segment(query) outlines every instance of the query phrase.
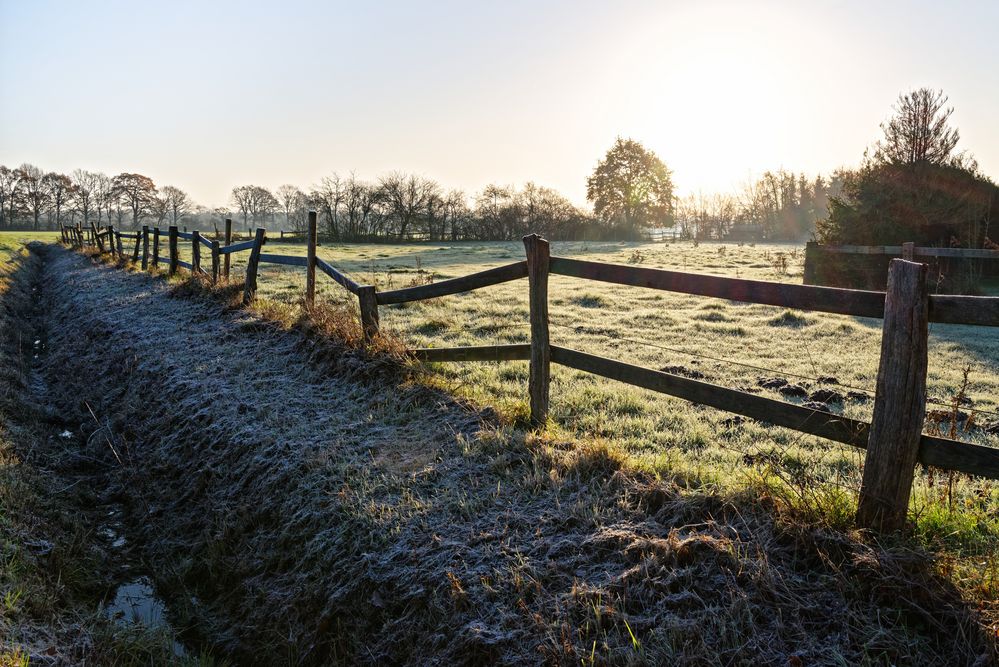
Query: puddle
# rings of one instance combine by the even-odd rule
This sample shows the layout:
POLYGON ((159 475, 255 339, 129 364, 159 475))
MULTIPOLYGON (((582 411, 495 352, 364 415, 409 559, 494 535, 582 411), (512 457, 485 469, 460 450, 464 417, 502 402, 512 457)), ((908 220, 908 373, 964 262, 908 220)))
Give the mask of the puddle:
MULTIPOLYGON (((156 594, 151 582, 147 577, 141 577, 135 580, 120 585, 115 592, 114 599, 107 604, 105 611, 111 619, 123 624, 137 623, 151 629, 163 629, 173 634, 168 618, 165 604, 156 594)), ((174 654, 179 657, 185 657, 187 653, 183 645, 174 639, 172 645, 174 654)))

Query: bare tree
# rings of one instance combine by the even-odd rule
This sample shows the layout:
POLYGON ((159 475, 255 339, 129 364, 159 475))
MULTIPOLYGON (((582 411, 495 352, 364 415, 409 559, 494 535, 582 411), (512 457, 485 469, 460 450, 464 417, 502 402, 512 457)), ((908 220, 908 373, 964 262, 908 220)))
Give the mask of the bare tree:
POLYGON ((164 186, 160 191, 160 199, 162 200, 166 215, 170 216, 171 225, 176 226, 190 211, 192 203, 186 192, 174 186, 164 186))
POLYGON ((516 210, 515 201, 515 192, 513 188, 494 184, 489 184, 475 197, 475 209, 478 225, 477 233, 479 238, 485 238, 503 240, 508 240, 512 238, 512 230, 519 215, 516 210))
POLYGON ((113 194, 114 189, 112 179, 104 173, 96 172, 94 186, 92 193, 94 208, 97 214, 97 218, 96 225, 101 225, 102 219, 102 215, 106 209, 108 212, 108 221, 110 224, 110 209, 107 205, 113 194))
POLYGON ((252 186, 252 195, 250 201, 250 214, 255 223, 258 223, 265 218, 272 217, 274 213, 278 208, 278 201, 268 189, 260 186, 252 186))
POLYGON ((132 211, 132 222, 133 228, 138 228, 141 218, 152 210, 157 190, 155 185, 151 178, 137 173, 121 173, 113 178, 115 189, 132 211))
POLYGON ((292 212, 296 211, 303 207, 307 196, 297 187, 293 185, 285 184, 277 188, 276 193, 278 202, 285 215, 285 223, 287 227, 292 228, 291 218, 292 212))
POLYGON ((326 232, 332 239, 339 240, 342 234, 340 219, 341 209, 346 199, 346 186, 340 176, 335 173, 328 177, 324 177, 318 185, 311 187, 310 196, 318 210, 319 216, 325 224, 326 232))
POLYGON ((407 233, 426 211, 430 198, 439 193, 440 187, 435 181, 414 175, 407 175, 397 172, 393 172, 379 180, 379 194, 388 214, 394 223, 400 238, 405 239, 407 233))
POLYGON ((89 226, 91 215, 97 205, 95 201, 99 178, 100 174, 80 169, 75 169, 70 176, 73 186, 73 197, 76 207, 83 219, 84 226, 89 226))
POLYGON ((244 227, 249 232, 249 216, 253 206, 254 186, 246 185, 234 187, 231 192, 231 196, 232 202, 236 208, 243 215, 244 227))
POLYGON ((48 203, 48 192, 44 182, 44 174, 39 167, 26 163, 17 168, 17 177, 19 185, 19 199, 23 201, 32 217, 34 230, 38 231, 40 218, 48 203))
POLYGON ((51 212, 55 214, 55 228, 61 227, 62 210, 66 207, 68 202, 73 195, 74 187, 70 178, 66 175, 54 172, 49 172, 43 176, 43 186, 46 190, 51 212))
POLYGON ((17 170, 0 165, 0 227, 11 227, 14 223, 14 214, 19 182, 17 170))

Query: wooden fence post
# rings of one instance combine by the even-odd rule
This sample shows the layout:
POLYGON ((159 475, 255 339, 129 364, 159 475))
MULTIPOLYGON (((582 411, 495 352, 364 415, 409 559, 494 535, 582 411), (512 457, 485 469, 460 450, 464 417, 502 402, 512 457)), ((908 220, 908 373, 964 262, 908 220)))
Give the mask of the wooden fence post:
POLYGON ((261 249, 265 242, 265 230, 262 228, 257 228, 255 233, 254 244, 251 250, 247 265, 243 299, 243 305, 247 305, 254 299, 257 288, 257 276, 261 249))
POLYGON ((201 247, 200 234, 197 230, 193 230, 191 239, 192 245, 192 274, 197 275, 201 274, 201 247))
POLYGON ((914 242, 904 242, 902 245, 902 259, 909 261, 914 261, 914 242))
POLYGON ((84 250, 85 244, 82 229, 82 223, 77 223, 74 228, 79 248, 84 250))
POLYGON ((904 526, 925 415, 927 363, 928 308, 927 265, 893 258, 889 267, 881 350, 873 415, 866 455, 856 521, 862 527, 884 532, 899 530, 904 526))
POLYGON ((139 261, 141 245, 141 230, 135 232, 135 243, 132 255, 132 261, 137 262, 139 261))
POLYGON ((211 252, 212 274, 212 283, 216 284, 219 278, 220 262, 220 245, 219 240, 215 239, 211 241, 211 252))
POLYGON ((376 287, 369 285, 359 286, 358 292, 359 310, 364 343, 370 343, 379 330, 379 317, 376 293, 376 287))
POLYGON ((60 227, 61 237, 61 242, 65 244, 67 242, 66 229, 64 225, 60 227))
POLYGON ((115 238, 115 231, 113 226, 109 224, 107 228, 108 247, 109 247, 110 254, 114 257, 116 253, 115 238))
POLYGON ((143 225, 141 233, 142 237, 142 250, 141 267, 143 271, 148 270, 149 248, 149 229, 148 225, 143 225))
POLYGON ((306 291, 306 303, 309 308, 314 306, 315 298, 316 270, 317 219, 316 211, 309 211, 308 216, 308 235, 307 258, 306 291))
POLYGON ((115 237, 116 241, 118 258, 120 259, 124 258, 124 253, 122 240, 121 236, 121 232, 116 230, 115 233, 115 237))
POLYGON ((99 234, 95 224, 92 220, 89 224, 90 224, 91 233, 100 254, 104 252, 104 246, 102 238, 99 234))
POLYGON ((159 260, 160 231, 160 230, 159 230, 158 226, 153 229, 152 258, 152 266, 158 268, 159 260))
MULTIPOLYGON (((227 246, 231 244, 232 240, 232 220, 226 217, 225 222, 225 228, 224 245, 227 246)), ((223 275, 225 280, 228 280, 230 273, 230 257, 228 253, 223 257, 223 275)))
POLYGON ((529 287, 529 299, 531 334, 531 349, 529 379, 531 422, 535 427, 542 427, 547 422, 549 407, 550 360, 549 318, 548 309, 548 284, 550 257, 550 249, 548 241, 535 234, 523 237, 527 260, 529 287))
POLYGON ((170 226, 168 230, 169 269, 169 275, 174 275, 178 268, 178 262, 179 258, 178 251, 178 230, 177 226, 170 226))

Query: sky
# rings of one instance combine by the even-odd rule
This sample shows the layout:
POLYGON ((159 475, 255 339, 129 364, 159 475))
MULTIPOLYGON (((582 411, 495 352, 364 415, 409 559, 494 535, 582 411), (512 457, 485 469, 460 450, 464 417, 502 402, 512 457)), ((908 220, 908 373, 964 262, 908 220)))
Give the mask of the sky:
POLYGON ((901 92, 924 86, 943 89, 955 109, 952 120, 985 174, 999 181, 999 2, 762 2, 660 1, 355 2, 69 1, 0 0, 0 163, 11 167, 27 162, 64 173, 76 169, 145 173, 159 185, 176 185, 208 207, 227 205, 233 186, 296 184, 304 189, 333 172, 373 179, 393 169, 416 173, 473 193, 488 184, 521 185, 528 181, 555 188, 579 204, 585 204, 585 180, 617 136, 634 138, 656 152, 672 170, 679 194, 734 191, 766 170, 782 168, 816 174, 858 165, 901 92))

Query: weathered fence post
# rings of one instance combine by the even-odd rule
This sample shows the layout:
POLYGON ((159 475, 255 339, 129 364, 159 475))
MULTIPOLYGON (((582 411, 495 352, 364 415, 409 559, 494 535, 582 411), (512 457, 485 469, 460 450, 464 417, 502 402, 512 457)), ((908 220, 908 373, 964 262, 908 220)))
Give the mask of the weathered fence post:
POLYGON ((160 231, 160 230, 159 230, 158 226, 153 229, 152 260, 152 266, 158 268, 159 260, 160 231))
POLYGON ((211 252, 212 274, 212 283, 216 284, 219 278, 220 262, 220 245, 218 239, 213 239, 211 242, 211 252))
POLYGON ((247 305, 254 299, 257 288, 257 276, 261 249, 265 242, 265 230, 262 228, 257 228, 255 233, 254 244, 251 250, 247 265, 243 299, 243 304, 247 305))
POLYGON ((92 221, 89 223, 92 236, 98 249, 99 253, 104 253, 104 246, 102 238, 97 229, 96 224, 92 221))
POLYGON ((169 275, 174 275, 178 268, 178 262, 179 258, 178 251, 178 230, 177 226, 170 226, 168 230, 169 271, 169 275))
POLYGON ((78 243, 78 245, 81 250, 84 249, 85 245, 82 228, 82 223, 77 223, 74 228, 78 243))
POLYGON ((110 254, 114 257, 116 253, 115 246, 115 231, 113 226, 109 224, 107 228, 108 247, 109 247, 110 254))
POLYGON ((141 230, 135 232, 135 243, 132 255, 132 261, 137 262, 139 261, 141 245, 141 230))
POLYGON ((550 250, 548 241, 535 234, 523 237, 526 252, 529 286, 529 301, 531 332, 531 348, 529 378, 529 386, 531 417, 531 423, 537 427, 543 426, 547 420, 549 408, 550 354, 548 301, 548 283, 550 259, 550 250))
POLYGON ((315 299, 316 271, 317 220, 317 215, 315 211, 309 211, 308 216, 308 234, 307 257, 306 290, 306 303, 309 308, 314 306, 315 299))
POLYGON ((380 324, 375 286, 365 285, 358 288, 359 311, 363 337, 365 343, 370 343, 373 338, 378 333, 380 324))
POLYGON ((197 230, 193 230, 191 239, 192 245, 192 274, 199 275, 201 267, 201 247, 200 234, 197 230))
POLYGON ((122 240, 121 232, 116 230, 115 235, 118 254, 119 259, 124 258, 124 252, 122 240))
POLYGON ((149 229, 148 225, 143 225, 141 233, 142 237, 142 252, 141 267, 144 272, 148 267, 149 251, 149 229))
POLYGON ((909 261, 914 261, 914 249, 915 245, 914 242, 904 242, 902 245, 902 259, 909 261))
MULTIPOLYGON (((231 244, 232 240, 232 220, 226 217, 225 222, 225 228, 224 245, 227 246, 231 244)), ((228 280, 230 272, 230 257, 228 253, 223 257, 223 275, 225 280, 228 280)))
POLYGON ((894 531, 904 527, 925 414, 927 361, 928 308, 927 265, 893 258, 889 267, 881 349, 873 416, 867 449, 857 513, 857 523, 862 527, 884 532, 894 531))
POLYGON ((65 244, 67 242, 66 229, 64 225, 60 227, 61 237, 61 242, 65 244))

